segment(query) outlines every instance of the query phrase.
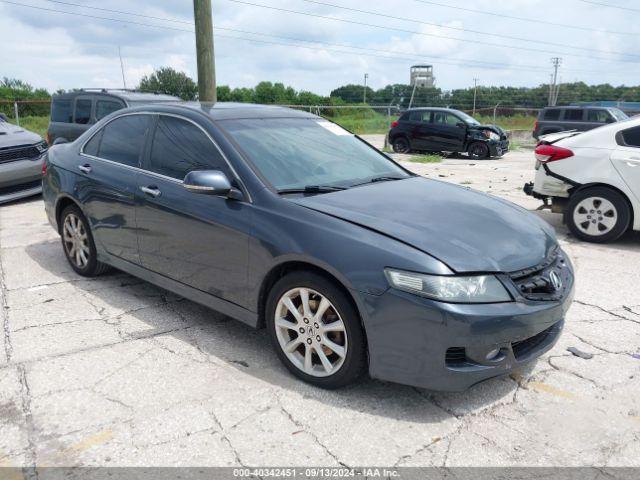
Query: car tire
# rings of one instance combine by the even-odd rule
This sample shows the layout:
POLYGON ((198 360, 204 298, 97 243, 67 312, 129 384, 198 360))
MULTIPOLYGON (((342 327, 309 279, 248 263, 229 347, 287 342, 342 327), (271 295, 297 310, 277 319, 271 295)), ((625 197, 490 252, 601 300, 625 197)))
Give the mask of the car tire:
POLYGON ((405 154, 410 152, 411 148, 409 140, 403 136, 399 136, 394 139, 392 143, 392 148, 395 153, 400 153, 405 154))
POLYGON ((326 278, 315 273, 302 271, 291 273, 281 278, 272 288, 269 294, 265 311, 267 327, 274 347, 280 359, 288 370, 303 381, 324 389, 335 389, 356 382, 364 372, 367 364, 365 337, 357 311, 343 290, 326 278), (319 308, 324 308, 316 318, 319 308), (305 311, 305 297, 307 306, 305 311))
POLYGON ((91 230, 88 221, 79 208, 75 205, 70 205, 64 209, 60 217, 60 233, 63 250, 68 261, 75 272, 82 276, 89 277, 99 276, 109 270, 109 266, 97 260, 97 252, 91 230))
POLYGON ((570 197, 565 213, 565 221, 572 234, 582 240, 597 243, 603 243, 615 241, 628 230, 631 219, 631 210, 625 197, 613 189, 605 187, 593 187, 580 190, 570 197))
POLYGON ((473 142, 468 146, 467 152, 470 158, 478 160, 488 158, 490 154, 489 147, 485 143, 481 142, 473 142))

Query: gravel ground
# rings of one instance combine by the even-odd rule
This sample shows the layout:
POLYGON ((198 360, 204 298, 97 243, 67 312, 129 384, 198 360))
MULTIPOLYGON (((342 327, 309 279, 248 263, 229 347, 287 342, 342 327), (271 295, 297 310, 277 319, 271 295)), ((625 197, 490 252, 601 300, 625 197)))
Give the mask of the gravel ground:
MULTIPOLYGON (((4 344, 0 350, 0 466, 17 466, 248 465, 514 466, 640 466, 640 302, 640 235, 629 235, 614 245, 589 245, 571 239, 557 214, 538 213, 557 228, 562 244, 577 267, 577 293, 558 346, 529 368, 510 377, 488 381, 462 394, 443 394, 370 380, 336 392, 321 391, 294 380, 279 363, 264 331, 257 331, 128 275, 115 273, 87 281, 75 275, 65 261, 57 235, 47 223, 40 197, 0 207, 0 275, 4 344), (579 358, 565 350, 571 346, 594 355, 590 360, 579 358)), ((492 161, 447 160, 439 164, 404 163, 411 169, 430 178, 467 185, 534 209, 540 204, 521 193, 522 184, 532 178, 532 152, 524 150, 492 161)), ((381 137, 370 137, 370 142, 381 143, 381 137)))

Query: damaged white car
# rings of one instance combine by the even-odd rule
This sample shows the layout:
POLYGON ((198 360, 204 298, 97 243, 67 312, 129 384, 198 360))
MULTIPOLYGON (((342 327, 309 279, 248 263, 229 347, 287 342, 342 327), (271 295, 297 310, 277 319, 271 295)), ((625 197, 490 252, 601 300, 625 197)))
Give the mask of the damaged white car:
POLYGON ((540 142, 535 150, 536 162, 535 182, 526 184, 524 188, 525 193, 544 201, 543 208, 547 207, 555 212, 564 214, 564 221, 575 236, 582 240, 601 243, 614 241, 629 230, 640 230, 640 116, 628 120, 600 127, 587 132, 572 131, 556 133, 540 137, 540 142))

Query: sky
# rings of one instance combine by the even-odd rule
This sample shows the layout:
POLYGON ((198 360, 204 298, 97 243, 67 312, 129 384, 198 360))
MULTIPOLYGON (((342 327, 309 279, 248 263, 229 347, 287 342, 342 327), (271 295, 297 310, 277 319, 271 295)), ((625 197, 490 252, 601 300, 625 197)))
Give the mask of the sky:
MULTIPOLYGON (((640 3, 629 0, 516 0, 485 2, 457 0, 397 0, 381 2, 353 0, 212 0, 217 78, 218 85, 250 88, 263 79, 326 95, 339 85, 362 84, 366 72, 370 87, 377 89, 393 83, 408 83, 411 64, 433 64, 437 87, 447 90, 472 86, 476 77, 479 85, 529 87, 548 83, 552 70, 551 57, 562 57, 558 78, 564 82, 583 81, 589 84, 638 85, 640 56, 640 3)), ((120 46, 127 88, 136 87, 141 77, 167 65, 196 78, 195 39, 193 32, 193 4, 191 0, 0 0, 0 77, 17 78, 51 91, 85 87, 123 87, 118 50, 120 46)))

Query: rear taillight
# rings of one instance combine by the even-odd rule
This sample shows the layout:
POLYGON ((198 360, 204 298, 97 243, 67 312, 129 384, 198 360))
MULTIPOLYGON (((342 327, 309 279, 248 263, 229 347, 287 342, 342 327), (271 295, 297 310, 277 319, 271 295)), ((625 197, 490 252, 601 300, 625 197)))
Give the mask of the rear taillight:
POLYGON ((46 176, 47 172, 47 163, 46 158, 45 158, 42 165, 42 175, 43 177, 46 176))
POLYGON ((46 137, 46 141, 48 145, 51 145, 52 143, 51 138, 51 134, 48 132, 47 131, 46 137))
POLYGON ((549 144, 541 144, 536 147, 535 152, 536 159, 542 163, 546 163, 563 159, 568 158, 574 156, 574 153, 569 149, 549 144))
POLYGON ((396 121, 395 121, 391 123, 391 128, 394 128, 398 126, 398 122, 396 121))
POLYGON ((538 129, 538 121, 536 120, 534 124, 534 131, 537 131, 538 129))

